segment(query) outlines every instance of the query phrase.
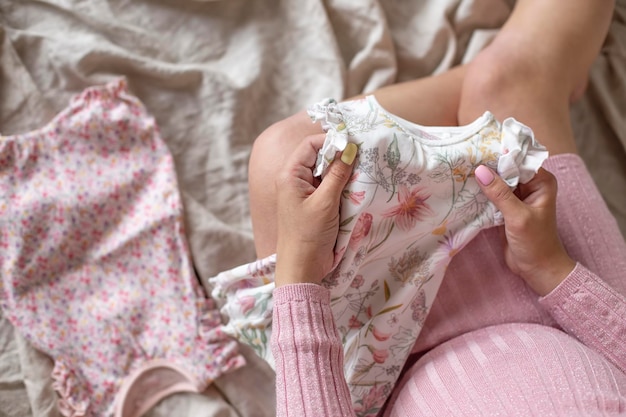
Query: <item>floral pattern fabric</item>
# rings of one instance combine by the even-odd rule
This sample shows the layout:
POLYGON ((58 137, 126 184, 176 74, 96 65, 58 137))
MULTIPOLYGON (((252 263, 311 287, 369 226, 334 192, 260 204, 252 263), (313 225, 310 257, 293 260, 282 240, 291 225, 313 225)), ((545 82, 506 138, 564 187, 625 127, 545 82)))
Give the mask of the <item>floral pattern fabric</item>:
MULTIPOLYGON (((222 332, 219 312, 203 293, 192 268, 183 230, 182 209, 171 155, 160 137, 155 121, 136 98, 128 94, 125 81, 119 80, 105 86, 89 88, 73 99, 69 107, 42 129, 21 135, 0 137, 0 304, 6 317, 36 347, 54 358, 53 378, 62 414, 76 416, 112 416, 115 408, 128 410, 119 391, 129 392, 128 383, 142 370, 166 363, 165 368, 179 370, 186 388, 201 391, 216 377, 243 364, 235 342, 222 332)), ((156 393, 142 392, 142 399, 156 393)))
MULTIPOLYGON (((474 177, 474 169, 483 163, 498 171, 511 187, 531 179, 547 156, 545 149, 536 142, 530 129, 512 118, 500 123, 488 112, 469 125, 460 127, 427 127, 414 124, 386 112, 372 95, 363 99, 342 103, 326 100, 311 107, 308 113, 314 121, 321 121, 327 136, 314 174, 322 175, 334 156, 351 141, 359 148, 352 177, 343 191, 339 234, 335 249, 339 263, 322 283, 331 290, 331 309, 344 346, 345 374, 351 393, 354 408, 359 416, 372 416, 378 413, 391 391, 422 327, 450 261, 480 230, 502 223, 501 215, 482 193, 474 177)), ((224 272, 208 281, 213 287, 212 294, 229 320, 223 330, 250 345, 272 365, 273 361, 269 348, 275 255, 265 259, 224 272)))

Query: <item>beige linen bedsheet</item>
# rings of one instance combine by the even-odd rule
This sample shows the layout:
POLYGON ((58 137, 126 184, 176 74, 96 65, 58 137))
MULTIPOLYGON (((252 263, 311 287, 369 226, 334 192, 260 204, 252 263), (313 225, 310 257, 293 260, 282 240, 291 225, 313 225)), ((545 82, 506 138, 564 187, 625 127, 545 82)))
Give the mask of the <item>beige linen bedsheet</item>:
MULTIPOLYGON (((132 90, 155 116, 175 160, 186 213, 188 235, 197 272, 204 278, 255 258, 247 197, 247 161, 253 140, 265 127, 327 96, 342 98, 369 91, 386 84, 437 73, 459 63, 468 61, 486 45, 511 12, 512 0, 304 0, 224 0, 220 1, 168 0, 0 0, 0 133, 10 134, 39 128, 67 104, 70 97, 90 85, 125 75, 132 90)), ((626 227, 626 0, 620 0, 605 48, 592 70, 588 92, 572 111, 576 135, 583 155, 624 233, 626 227)), ((50 378, 51 360, 24 342, 5 319, 0 317, 0 416, 58 416, 50 378)), ((153 416, 273 416, 273 373, 250 355, 251 366, 220 379, 205 394, 179 394, 165 400, 149 413, 153 416)))

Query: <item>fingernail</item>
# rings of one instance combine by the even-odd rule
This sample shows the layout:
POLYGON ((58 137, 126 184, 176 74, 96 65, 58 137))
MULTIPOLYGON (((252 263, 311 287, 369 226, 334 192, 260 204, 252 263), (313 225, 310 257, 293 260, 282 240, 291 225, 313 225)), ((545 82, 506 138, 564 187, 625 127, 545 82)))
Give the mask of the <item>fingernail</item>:
POLYGON ((358 148, 357 148, 356 144, 352 143, 348 143, 342 153, 341 160, 344 164, 350 165, 352 164, 356 156, 358 148))
POLYGON ((489 185, 494 179, 494 175, 492 171, 484 165, 479 165, 475 170, 475 175, 479 182, 484 185, 489 185))

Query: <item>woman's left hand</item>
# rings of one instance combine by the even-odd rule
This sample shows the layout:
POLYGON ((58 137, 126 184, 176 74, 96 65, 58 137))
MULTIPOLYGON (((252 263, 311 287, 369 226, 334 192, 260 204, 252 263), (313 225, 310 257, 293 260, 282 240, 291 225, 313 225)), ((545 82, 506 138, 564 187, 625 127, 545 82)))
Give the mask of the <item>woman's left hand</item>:
POLYGON ((277 194, 278 239, 277 243, 276 286, 297 283, 320 283, 330 271, 334 262, 334 250, 339 228, 339 210, 341 193, 352 173, 352 166, 357 150, 356 144, 348 144, 342 154, 330 166, 321 182, 312 176, 319 149, 323 145, 325 134, 306 137, 290 157, 276 182, 277 194))
POLYGON ((502 179, 486 166, 479 166, 474 173, 483 192, 501 212, 504 218, 505 243, 504 259, 511 271, 523 278, 530 287, 541 296, 546 295, 559 285, 571 272, 577 264, 568 255, 557 233, 556 208, 557 181, 553 174, 542 168, 537 173, 528 183, 519 185, 515 194, 502 179))

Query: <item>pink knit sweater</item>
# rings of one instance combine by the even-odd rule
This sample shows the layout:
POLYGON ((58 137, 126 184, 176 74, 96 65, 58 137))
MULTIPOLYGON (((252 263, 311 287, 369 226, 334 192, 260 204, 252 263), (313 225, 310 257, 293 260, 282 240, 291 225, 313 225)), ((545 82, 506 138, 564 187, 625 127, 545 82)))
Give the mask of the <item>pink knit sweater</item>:
MULTIPOLYGON (((557 209, 559 232, 568 252, 579 263, 569 276, 547 296, 539 298, 503 264, 501 236, 496 228, 484 231, 455 257, 449 268, 426 323, 398 382, 384 410, 368 409, 368 397, 364 398, 358 415, 413 416, 542 415, 616 415, 626 412, 626 252, 626 244, 579 157, 575 155, 557 155, 546 162, 545 167, 555 174, 559 182, 557 209)), ((272 347, 276 362, 277 416, 355 416, 343 374, 343 353, 330 308, 328 290, 313 284, 298 284, 275 289, 272 347)))

